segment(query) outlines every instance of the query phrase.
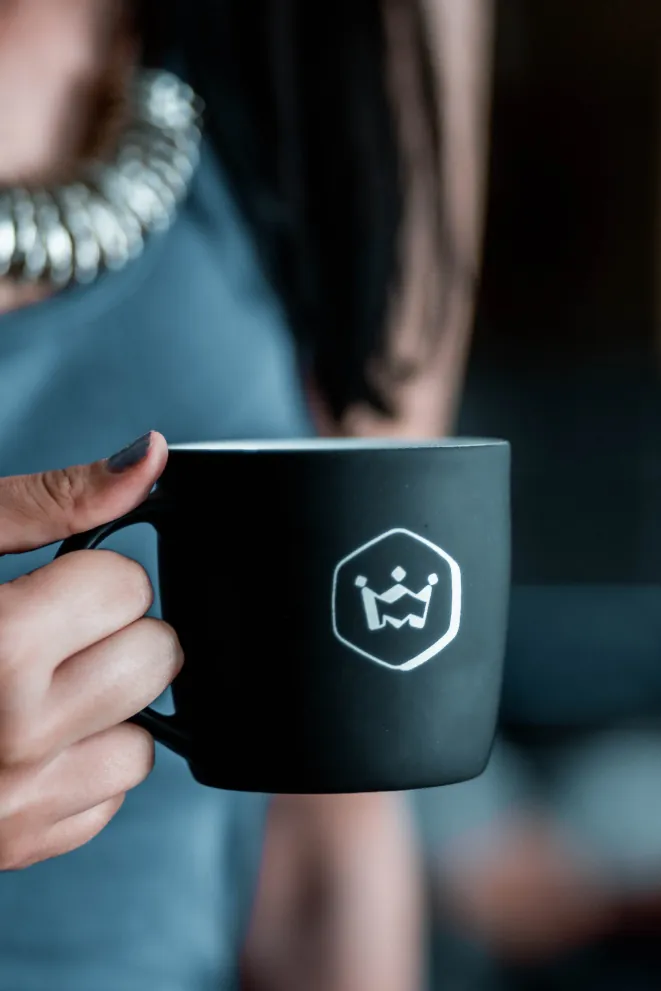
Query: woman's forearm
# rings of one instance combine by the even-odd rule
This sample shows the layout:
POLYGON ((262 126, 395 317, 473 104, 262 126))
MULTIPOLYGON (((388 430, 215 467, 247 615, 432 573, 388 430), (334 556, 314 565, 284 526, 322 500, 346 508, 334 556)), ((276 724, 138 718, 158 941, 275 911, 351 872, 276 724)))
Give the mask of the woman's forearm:
POLYGON ((282 796, 274 801, 269 822, 262 874, 244 958, 245 991, 389 991, 412 991, 421 986, 422 942, 420 877, 407 805, 401 796, 380 794, 347 796, 282 796))

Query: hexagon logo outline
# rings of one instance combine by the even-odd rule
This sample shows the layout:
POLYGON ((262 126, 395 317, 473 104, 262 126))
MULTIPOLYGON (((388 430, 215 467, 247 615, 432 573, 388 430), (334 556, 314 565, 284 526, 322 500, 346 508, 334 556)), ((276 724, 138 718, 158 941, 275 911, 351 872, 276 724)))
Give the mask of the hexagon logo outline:
POLYGON ((411 671, 430 660, 438 654, 456 638, 460 628, 462 603, 462 585, 461 570, 457 561, 448 553, 431 541, 405 528, 397 527, 389 530, 368 541, 340 560, 334 569, 332 587, 332 626, 335 637, 343 644, 356 653, 379 665, 395 671, 411 671), (356 558, 365 551, 395 534, 402 534, 429 548, 447 564, 450 572, 450 617, 446 632, 423 651, 399 665, 392 664, 363 649, 342 635, 339 630, 337 620, 336 600, 338 576, 342 568, 350 561, 356 558))

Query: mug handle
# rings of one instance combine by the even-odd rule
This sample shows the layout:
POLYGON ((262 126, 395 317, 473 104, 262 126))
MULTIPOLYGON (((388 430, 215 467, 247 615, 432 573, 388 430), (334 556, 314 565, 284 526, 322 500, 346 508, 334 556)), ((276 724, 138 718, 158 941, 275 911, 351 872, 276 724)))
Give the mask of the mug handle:
MULTIPOLYGON (((139 523, 149 523, 158 531, 160 522, 171 507, 156 489, 144 502, 128 513, 114 520, 100 525, 85 532, 73 535, 65 539, 58 549, 55 558, 59 558, 65 554, 84 549, 95 549, 109 536, 125 527, 139 523)), ((149 706, 127 720, 149 731, 154 739, 175 753, 186 759, 191 759, 191 746, 189 736, 182 727, 176 715, 166 715, 159 713, 149 706)))

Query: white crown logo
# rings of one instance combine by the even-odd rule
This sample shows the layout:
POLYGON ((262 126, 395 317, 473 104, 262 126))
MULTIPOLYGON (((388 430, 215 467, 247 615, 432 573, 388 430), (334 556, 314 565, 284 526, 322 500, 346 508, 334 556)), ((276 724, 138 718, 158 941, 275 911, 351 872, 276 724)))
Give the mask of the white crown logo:
POLYGON ((379 595, 368 586, 368 578, 359 574, 355 579, 355 585, 360 589, 366 622, 371 631, 382 629, 389 625, 399 630, 406 624, 417 630, 424 629, 426 623, 434 585, 438 584, 438 576, 435 572, 428 576, 428 584, 417 593, 400 583, 406 578, 406 571, 398 566, 390 573, 396 583, 379 595), (402 615, 402 599, 408 605, 414 605, 414 610, 402 615), (389 614, 384 607, 399 604, 399 608, 392 610, 400 615, 389 614))
POLYGON ((460 628, 462 605, 462 576, 459 564, 450 554, 427 538, 405 528, 392 528, 357 547, 338 562, 333 573, 331 610, 333 633, 345 647, 381 666, 402 672, 411 671, 435 657, 456 638, 460 628), (384 590, 383 567, 394 583, 384 590))

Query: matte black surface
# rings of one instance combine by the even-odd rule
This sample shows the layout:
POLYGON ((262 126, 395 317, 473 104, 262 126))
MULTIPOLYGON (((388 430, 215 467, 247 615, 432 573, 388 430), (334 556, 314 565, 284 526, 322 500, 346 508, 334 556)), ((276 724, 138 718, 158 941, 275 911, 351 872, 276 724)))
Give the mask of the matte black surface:
POLYGON ((169 718, 148 711, 136 718, 162 742, 187 757, 196 780, 215 787, 266 792, 343 792, 427 787, 468 779, 482 772, 492 744, 499 701, 509 588, 509 446, 499 441, 464 446, 449 442, 419 446, 331 445, 315 450, 173 450, 155 495, 131 515, 67 543, 64 550, 96 545, 113 530, 138 520, 151 520, 158 530, 162 613, 178 632, 187 660, 173 687, 176 715, 169 718), (461 580, 461 612, 457 634, 435 653, 435 647, 457 618, 457 571, 461 580))

